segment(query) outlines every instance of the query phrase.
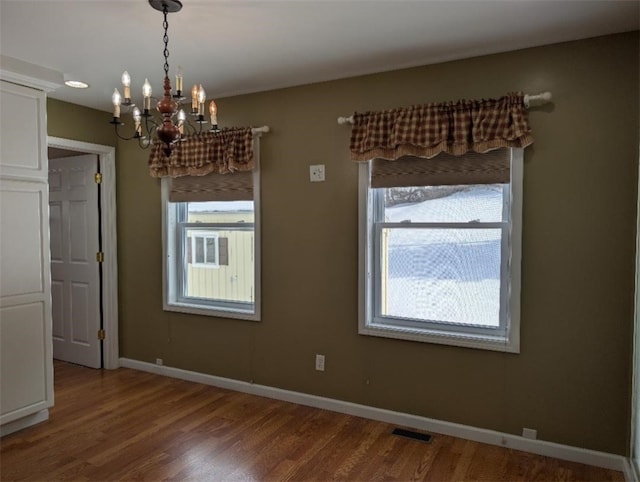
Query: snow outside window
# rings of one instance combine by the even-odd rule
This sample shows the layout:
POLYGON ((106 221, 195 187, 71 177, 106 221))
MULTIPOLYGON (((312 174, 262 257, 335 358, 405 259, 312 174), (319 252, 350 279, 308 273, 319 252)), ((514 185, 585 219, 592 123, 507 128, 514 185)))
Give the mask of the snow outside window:
POLYGON ((361 302, 360 333, 364 334, 514 352, 519 352, 520 239, 522 174, 522 149, 513 149, 511 158, 511 179, 509 183, 448 186, 426 186, 370 188, 369 164, 361 165, 360 194, 361 224, 360 236, 361 274, 361 302))

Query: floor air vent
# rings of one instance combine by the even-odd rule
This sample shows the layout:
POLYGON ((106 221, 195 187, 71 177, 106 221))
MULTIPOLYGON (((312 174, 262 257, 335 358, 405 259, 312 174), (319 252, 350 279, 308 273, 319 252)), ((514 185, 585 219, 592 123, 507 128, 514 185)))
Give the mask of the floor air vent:
POLYGON ((431 435, 417 432, 409 430, 399 428, 395 428, 392 433, 392 434, 412 439, 422 441, 428 443, 431 441, 432 437, 431 435))

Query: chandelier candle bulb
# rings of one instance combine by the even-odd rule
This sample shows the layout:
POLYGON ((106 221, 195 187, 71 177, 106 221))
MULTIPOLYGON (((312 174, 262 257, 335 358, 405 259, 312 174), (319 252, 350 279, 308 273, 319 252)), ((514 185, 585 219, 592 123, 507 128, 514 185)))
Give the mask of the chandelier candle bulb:
POLYGON ((217 126, 217 106, 214 100, 212 100, 209 105, 209 110, 211 121, 212 128, 213 127, 217 126))
POLYGON ((141 113, 139 108, 138 107, 134 107, 132 115, 134 121, 135 127, 135 137, 141 137, 141 113))
POLYGON ((146 78, 142 89, 144 101, 144 109, 147 113, 150 109, 150 100, 152 92, 151 86, 148 80, 146 78))
POLYGON ((202 85, 200 84, 198 92, 198 113, 199 117, 203 117, 204 115, 204 104, 206 100, 206 93, 202 85))
POLYGON ((181 137, 184 135, 184 123, 186 119, 186 114, 182 108, 178 113, 178 127, 181 137))
POLYGON ((112 100, 114 107, 113 117, 115 118, 119 118, 120 116, 120 112, 121 96, 117 88, 116 87, 112 96, 112 100))
POLYGON ((176 73, 176 93, 177 97, 181 97, 181 95, 183 88, 183 72, 181 66, 178 66, 176 73))
POLYGON ((129 104, 130 102, 131 97, 130 88, 131 79, 129 73, 125 70, 122 75, 122 81, 124 93, 125 104, 129 104))
POLYGON ((191 91, 192 103, 192 114, 196 114, 198 110, 198 88, 197 84, 194 84, 191 91))

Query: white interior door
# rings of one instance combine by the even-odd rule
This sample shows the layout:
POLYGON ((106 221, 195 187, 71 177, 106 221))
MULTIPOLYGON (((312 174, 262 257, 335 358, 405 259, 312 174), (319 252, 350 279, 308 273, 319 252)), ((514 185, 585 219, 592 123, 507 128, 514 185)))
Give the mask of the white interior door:
POLYGON ((98 337, 100 326, 100 291, 99 264, 95 258, 99 248, 98 185, 94 182, 97 168, 97 155, 83 155, 49 160, 49 191, 52 299, 53 327, 53 352, 54 358, 95 368, 101 368, 101 346, 98 337))

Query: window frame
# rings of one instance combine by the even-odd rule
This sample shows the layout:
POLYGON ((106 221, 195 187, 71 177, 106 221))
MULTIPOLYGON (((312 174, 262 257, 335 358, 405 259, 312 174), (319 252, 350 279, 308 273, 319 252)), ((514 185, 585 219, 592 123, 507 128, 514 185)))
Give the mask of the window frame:
MULTIPOLYGON (((438 223, 400 223, 376 222, 376 208, 378 217, 384 209, 380 196, 375 196, 370 184, 371 161, 359 165, 359 334, 366 335, 516 353, 520 352, 520 310, 522 203, 523 165, 523 149, 512 148, 511 153, 511 178, 507 188, 509 208, 506 225, 502 227, 501 257, 507 256, 506 262, 501 263, 501 315, 501 326, 496 330, 443 322, 426 322, 381 316, 380 311, 381 301, 376 295, 380 290, 381 277, 377 273, 381 270, 375 260, 380 258, 379 233, 385 226, 403 228, 426 226, 437 227, 438 223)), ((494 228, 503 223, 481 223, 489 228, 494 228)), ((456 223, 440 223, 448 228, 456 226, 456 223)), ((458 227, 464 229, 470 223, 458 223, 458 227)))
MULTIPOLYGON (((226 228, 231 226, 227 223, 183 223, 181 228, 179 209, 184 208, 183 203, 169 203, 169 178, 162 178, 161 183, 163 264, 163 310, 167 311, 251 321, 261 321, 261 236, 259 146, 254 138, 254 148, 253 191, 254 223, 234 223, 232 227, 242 230, 247 230, 253 224, 254 242, 254 252, 253 256, 254 270, 254 284, 253 303, 228 302, 182 296, 182 292, 187 265, 180 266, 172 260, 184 259, 185 253, 180 248, 185 245, 180 243, 177 237, 181 235, 181 229, 200 228, 226 228)), ((218 241, 216 241, 216 268, 219 267, 220 257, 218 241)), ((205 268, 214 268, 213 265, 206 265, 198 264, 194 266, 205 268)))

